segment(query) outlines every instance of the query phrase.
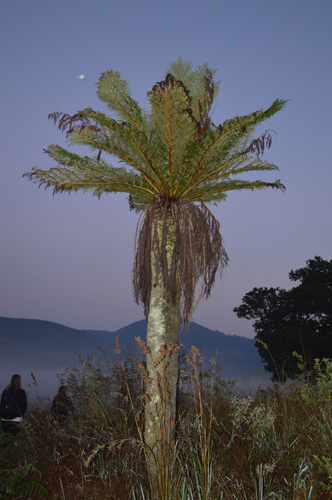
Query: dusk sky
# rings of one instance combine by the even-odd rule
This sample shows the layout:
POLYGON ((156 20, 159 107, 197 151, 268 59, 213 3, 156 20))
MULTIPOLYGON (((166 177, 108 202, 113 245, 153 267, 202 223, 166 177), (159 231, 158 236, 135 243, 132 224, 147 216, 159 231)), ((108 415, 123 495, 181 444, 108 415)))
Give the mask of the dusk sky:
POLYGON ((118 71, 129 82, 133 98, 145 106, 147 90, 164 78, 166 65, 179 57, 193 62, 193 69, 207 61, 209 66, 218 70, 216 78, 222 82, 212 121, 216 123, 269 106, 277 98, 289 100, 285 109, 263 124, 258 133, 273 129, 273 145, 264 157, 279 166, 280 172, 264 172, 254 177, 271 182, 279 178, 286 186, 286 193, 271 190, 232 193, 212 211, 219 221, 230 263, 222 281, 217 280, 210 299, 201 302, 194 314, 194 321, 211 329, 234 335, 255 336, 250 322, 236 317, 233 308, 240 305, 243 295, 254 287, 293 287, 287 273, 299 268, 316 255, 332 260, 332 170, 331 166, 332 102, 332 2, 327 0, 121 0, 68 0, 64 1, 17 0, 0 3, 1 74, 0 85, 1 104, 0 267, 0 315, 15 318, 33 318, 57 322, 73 328, 115 330, 143 318, 143 309, 134 302, 131 280, 135 228, 138 216, 131 212, 125 195, 111 194, 98 197, 80 193, 52 195, 52 190, 41 189, 21 176, 36 166, 46 169, 56 165, 42 151, 52 143, 65 144, 65 138, 48 119, 49 112, 60 111, 72 114, 87 107, 106 110, 96 95, 96 83, 101 73, 110 69, 118 71))

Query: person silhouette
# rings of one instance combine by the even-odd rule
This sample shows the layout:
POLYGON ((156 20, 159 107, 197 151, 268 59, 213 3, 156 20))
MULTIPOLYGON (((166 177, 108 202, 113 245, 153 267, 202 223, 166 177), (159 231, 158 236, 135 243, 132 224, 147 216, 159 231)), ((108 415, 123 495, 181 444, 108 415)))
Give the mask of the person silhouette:
POLYGON ((51 410, 54 416, 59 423, 62 424, 67 421, 74 412, 74 408, 71 400, 68 396, 68 389, 66 385, 61 385, 59 389, 57 394, 53 400, 51 407, 51 410))
POLYGON ((19 430, 19 425, 22 420, 23 416, 27 409, 27 398, 26 393, 21 386, 21 378, 19 374, 14 374, 9 385, 4 390, 1 397, 0 409, 3 431, 6 433, 10 433, 16 436, 19 430))

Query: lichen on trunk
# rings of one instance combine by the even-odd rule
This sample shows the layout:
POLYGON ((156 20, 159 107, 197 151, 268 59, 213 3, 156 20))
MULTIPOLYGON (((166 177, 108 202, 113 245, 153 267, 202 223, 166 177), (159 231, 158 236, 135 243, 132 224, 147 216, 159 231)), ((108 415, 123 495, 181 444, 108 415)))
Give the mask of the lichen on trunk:
MULTIPOLYGON (((174 299, 164 285, 163 278, 160 267, 157 263, 160 253, 154 245, 151 252, 151 260, 152 282, 148 317, 147 344, 149 352, 147 356, 147 368, 149 379, 147 386, 147 400, 145 410, 145 441, 153 453, 153 457, 158 461, 170 453, 172 448, 176 415, 176 399, 178 376, 178 336, 180 316, 180 292, 174 299)), ((167 262, 171 265, 175 242, 174 229, 174 222, 170 216, 167 221, 167 241, 165 246, 167 262)), ((161 217, 156 222, 159 235, 161 235, 163 221, 161 217)), ((158 238, 159 243, 162 238, 158 238)))

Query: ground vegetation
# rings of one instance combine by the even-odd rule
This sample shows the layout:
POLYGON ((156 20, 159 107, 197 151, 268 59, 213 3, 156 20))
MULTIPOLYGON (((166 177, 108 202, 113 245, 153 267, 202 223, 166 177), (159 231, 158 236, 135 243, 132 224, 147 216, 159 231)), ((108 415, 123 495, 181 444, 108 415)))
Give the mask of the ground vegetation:
POLYGON ((220 500, 299 500, 330 499, 332 490, 332 461, 331 457, 332 437, 332 360, 317 360, 315 368, 317 375, 314 381, 309 377, 297 379, 286 386, 275 383, 267 387, 254 387, 249 394, 237 391, 235 381, 225 380, 213 359, 206 364, 195 347, 181 361, 181 383, 178 396, 179 411, 176 423, 175 452, 156 463, 157 477, 150 475, 149 450, 143 439, 143 412, 145 401, 145 366, 130 355, 123 355, 117 345, 118 361, 106 362, 103 356, 96 355, 84 359, 79 367, 70 367, 60 377, 59 383, 68 385, 76 411, 71 420, 62 425, 53 418, 47 400, 37 402, 24 422, 17 437, 0 434, 0 499, 103 500, 220 500))

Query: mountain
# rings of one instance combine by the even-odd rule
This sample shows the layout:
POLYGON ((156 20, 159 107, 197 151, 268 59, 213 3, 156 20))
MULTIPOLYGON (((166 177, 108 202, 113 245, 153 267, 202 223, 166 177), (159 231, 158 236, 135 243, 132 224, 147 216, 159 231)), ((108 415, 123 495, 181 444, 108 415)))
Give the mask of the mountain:
MULTIPOLYGON (((29 379, 31 371, 36 376, 38 383, 43 385, 50 374, 53 373, 52 391, 57 385, 55 376, 57 372, 63 372, 68 365, 79 365, 79 356, 83 357, 94 352, 98 345, 111 356, 114 356, 115 340, 118 334, 120 346, 123 352, 127 349, 136 355, 140 356, 140 350, 134 338, 139 336, 145 342, 147 324, 146 320, 137 321, 114 332, 91 330, 78 330, 55 323, 41 320, 19 319, 0 317, 0 374, 2 385, 7 385, 11 375, 15 373, 25 373, 29 379)), ((179 340, 185 346, 182 350, 190 350, 192 344, 199 349, 207 366, 212 356, 224 366, 223 373, 225 377, 241 380, 267 378, 253 340, 244 337, 227 335, 218 331, 213 331, 193 322, 188 331, 180 333, 179 340)))

